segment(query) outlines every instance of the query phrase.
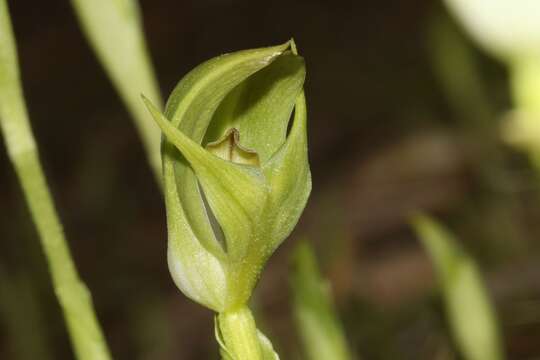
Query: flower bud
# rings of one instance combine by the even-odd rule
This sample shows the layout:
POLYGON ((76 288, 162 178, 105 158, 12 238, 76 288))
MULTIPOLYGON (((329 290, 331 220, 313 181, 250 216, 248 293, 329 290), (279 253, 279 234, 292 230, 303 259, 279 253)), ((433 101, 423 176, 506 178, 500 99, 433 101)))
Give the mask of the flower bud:
POLYGON ((168 225, 168 256, 169 268, 176 284, 186 296, 218 312, 228 311, 245 305, 267 259, 292 230, 305 206, 311 189, 311 179, 307 155, 306 108, 302 89, 305 76, 304 60, 297 55, 293 42, 279 46, 238 52, 217 57, 200 65, 183 78, 170 96, 164 115, 147 100, 143 99, 164 134, 162 147, 164 187, 168 225), (294 109, 294 119, 288 125, 294 109))

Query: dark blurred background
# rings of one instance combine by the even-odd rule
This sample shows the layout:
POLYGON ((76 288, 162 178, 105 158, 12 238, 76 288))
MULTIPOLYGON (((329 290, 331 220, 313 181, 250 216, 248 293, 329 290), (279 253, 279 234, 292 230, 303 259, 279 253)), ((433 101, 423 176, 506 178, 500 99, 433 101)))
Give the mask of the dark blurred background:
MULTIPOLYGON (((323 271, 330 279, 351 347, 365 359, 447 359, 455 351, 429 261, 406 221, 411 211, 421 209, 437 215, 459 238, 479 262, 498 311, 509 359, 540 359, 540 180, 523 154, 504 144, 498 133, 501 115, 511 108, 506 70, 475 47, 450 19, 439 1, 341 1, 141 0, 147 38, 163 94, 168 95, 179 79, 198 63, 225 52, 280 43, 293 36, 306 60, 311 165, 314 179, 312 198, 296 231, 270 261, 255 294, 257 319, 284 359, 303 359, 292 321, 288 276, 290 251, 298 238, 306 235, 316 248, 323 271)), ((162 199, 129 116, 82 35, 68 1, 11 0, 10 4, 18 46, 26 98, 44 166, 78 267, 90 289, 114 357, 118 359, 217 359, 212 313, 187 299, 173 286, 166 264, 165 214, 162 199)), ((67 335, 46 271, 46 265, 16 178, 4 151, 0 151, 0 359, 73 359, 67 335)))

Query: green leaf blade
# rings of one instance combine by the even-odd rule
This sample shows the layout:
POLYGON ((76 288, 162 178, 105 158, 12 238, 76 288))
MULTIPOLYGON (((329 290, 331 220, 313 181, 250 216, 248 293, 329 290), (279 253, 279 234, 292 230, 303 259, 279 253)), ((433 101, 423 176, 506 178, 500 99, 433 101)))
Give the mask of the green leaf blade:
POLYGON ((344 360, 351 360, 352 356, 345 337, 343 326, 338 316, 333 300, 329 284, 321 275, 314 251, 306 241, 302 241, 297 246, 293 255, 293 265, 294 271, 290 281, 294 299, 294 315, 307 358, 311 360, 323 360, 327 359, 344 360))
POLYGON ((413 226, 433 263, 444 299, 447 314, 455 339, 463 355, 470 360, 495 360, 504 359, 504 354, 494 308, 490 300, 479 270, 473 258, 468 255, 451 234, 429 217, 422 215, 416 215, 412 221, 413 226))

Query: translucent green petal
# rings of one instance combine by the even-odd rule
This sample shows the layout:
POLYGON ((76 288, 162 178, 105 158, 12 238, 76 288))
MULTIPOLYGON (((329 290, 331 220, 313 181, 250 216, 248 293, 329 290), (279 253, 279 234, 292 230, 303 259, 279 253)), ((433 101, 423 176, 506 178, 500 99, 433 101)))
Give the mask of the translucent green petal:
POLYGON ((278 151, 262 168, 269 191, 262 217, 251 240, 251 249, 240 262, 231 263, 229 267, 230 289, 235 295, 239 303, 248 299, 262 269, 266 261, 275 250, 290 233, 296 224, 305 206, 311 190, 311 178, 307 156, 306 121, 306 110, 303 92, 297 98, 294 121, 287 140, 278 151))
POLYGON ((240 144, 257 152, 262 163, 269 159, 285 141, 287 128, 297 97, 301 91, 305 77, 305 66, 303 58, 289 52, 276 59, 272 64, 251 76, 233 90, 223 101, 216 113, 206 136, 206 141, 213 141, 224 135, 228 129, 235 128, 240 131, 240 144))
POLYGON ((268 218, 272 242, 269 247, 270 252, 274 250, 292 231, 305 207, 311 191, 311 176, 308 158, 306 122, 307 118, 305 98, 303 92, 297 98, 296 103, 294 121, 288 137, 285 143, 279 150, 263 167, 263 172, 271 188, 271 195, 269 201, 267 218, 268 218))
POLYGON ((266 201, 268 191, 259 168, 252 166, 238 164, 224 160, 212 154, 190 139, 172 125, 149 101, 145 99, 147 106, 168 140, 176 146, 194 169, 198 179, 201 184, 211 208, 222 227, 225 234, 228 258, 233 260, 244 256, 249 247, 251 238, 255 232, 255 229, 260 222, 261 213, 266 201))
POLYGON ((223 311, 225 308, 227 285, 225 270, 221 261, 203 247, 187 222, 183 208, 178 204, 176 188, 171 187, 165 195, 167 209, 167 219, 169 236, 167 257, 169 269, 176 285, 187 297, 215 311, 223 311))
POLYGON ((279 356, 275 351, 271 342, 262 332, 258 331, 257 331, 261 348, 262 356, 263 360, 280 360, 279 356))

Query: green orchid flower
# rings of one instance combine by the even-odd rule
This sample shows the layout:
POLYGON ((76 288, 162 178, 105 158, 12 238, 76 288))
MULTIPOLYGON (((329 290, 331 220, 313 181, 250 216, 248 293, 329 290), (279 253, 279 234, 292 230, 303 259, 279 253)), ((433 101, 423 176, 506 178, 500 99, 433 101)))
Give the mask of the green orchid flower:
POLYGON ((168 266, 176 285, 186 296, 218 313, 218 340, 222 340, 225 358, 240 359, 263 359, 269 341, 256 332, 251 314, 246 305, 267 259, 292 231, 305 207, 311 188, 311 178, 308 160, 306 126, 306 109, 303 87, 305 76, 305 62, 297 53, 293 41, 278 46, 237 52, 217 57, 200 65, 183 78, 172 93, 163 114, 146 99, 145 103, 164 134, 162 149, 164 187, 168 227, 168 266), (251 341, 257 339, 259 349, 242 349, 249 340, 230 340, 239 334, 237 327, 241 322, 251 329, 251 341))

